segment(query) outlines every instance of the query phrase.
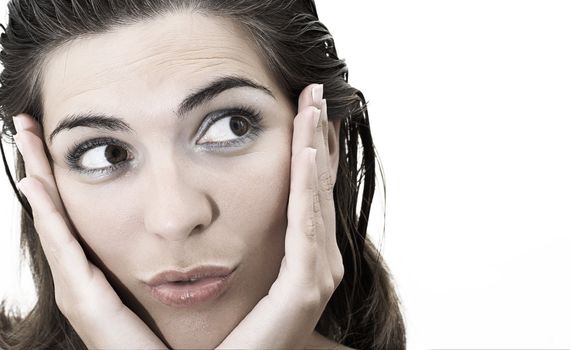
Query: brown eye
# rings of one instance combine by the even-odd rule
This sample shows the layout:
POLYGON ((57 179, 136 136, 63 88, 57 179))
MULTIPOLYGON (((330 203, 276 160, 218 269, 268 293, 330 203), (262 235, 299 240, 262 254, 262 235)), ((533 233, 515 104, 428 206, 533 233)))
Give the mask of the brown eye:
POLYGON ((251 124, 246 117, 238 116, 227 116, 219 119, 211 124, 201 139, 199 144, 206 143, 220 143, 229 142, 241 138, 251 132, 251 124))
POLYGON ((226 152, 230 152, 234 149, 242 148, 241 146, 248 145, 257 139, 265 129, 262 116, 260 112, 248 107, 238 107, 234 108, 213 111, 205 117, 204 126, 200 128, 199 132, 201 136, 196 143, 201 148, 215 153, 226 152))
POLYGON ((133 154, 128 145, 113 138, 101 137, 102 138, 91 139, 79 144, 76 144, 68 150, 65 156, 66 162, 71 170, 81 174, 96 177, 101 177, 118 171, 122 168, 128 165, 133 158, 133 154))
POLYGON ((109 163, 114 164, 120 163, 121 162, 127 160, 128 156, 128 154, 125 149, 115 145, 108 145, 106 148, 105 153, 105 157, 109 163))
POLYGON ((128 160, 128 152, 122 147, 115 145, 104 145, 97 147, 93 148, 83 154, 79 162, 79 165, 84 168, 92 169, 105 168, 110 165, 114 165, 128 160))
POLYGON ((249 123, 242 117, 232 117, 230 121, 230 128, 234 134, 235 133, 238 136, 242 136, 246 134, 249 129, 249 123))

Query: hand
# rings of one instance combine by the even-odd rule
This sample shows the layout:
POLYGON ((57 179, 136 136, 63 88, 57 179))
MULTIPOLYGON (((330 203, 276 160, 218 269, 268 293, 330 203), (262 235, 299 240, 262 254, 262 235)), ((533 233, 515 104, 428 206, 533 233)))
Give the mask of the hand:
POLYGON ((288 224, 285 240, 285 255, 277 278, 268 293, 226 338, 218 348, 272 348, 303 348, 308 338, 313 331, 331 296, 340 283, 344 274, 344 267, 336 239, 335 214, 333 198, 333 182, 329 161, 328 134, 328 121, 326 101, 321 101, 322 91, 314 93, 316 85, 311 85, 303 90, 299 99, 299 113, 295 118, 292 150, 291 173, 291 184, 288 211, 288 224), (313 118, 321 116, 318 128, 314 127, 313 118))
POLYGON ((56 304, 88 348, 123 349, 168 349, 140 318, 124 305, 101 271, 88 260, 81 246, 72 233, 72 226, 63 206, 50 166, 43 147, 42 135, 36 123, 30 116, 21 115, 22 126, 15 137, 17 145, 24 159, 27 177, 19 182, 18 186, 27 198, 33 210, 34 224, 53 276, 56 304))

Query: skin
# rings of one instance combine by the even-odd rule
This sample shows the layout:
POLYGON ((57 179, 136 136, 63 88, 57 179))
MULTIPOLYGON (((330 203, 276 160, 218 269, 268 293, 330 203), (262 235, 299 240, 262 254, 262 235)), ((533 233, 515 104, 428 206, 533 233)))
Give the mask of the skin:
MULTIPOLYGON (((224 341, 221 345, 294 345, 295 336, 304 332, 302 348, 344 348, 312 330, 344 271, 334 234, 334 208, 331 191, 338 164, 339 122, 329 122, 317 85, 306 87, 296 107, 291 105, 246 36, 231 21, 189 13, 171 14, 95 37, 83 38, 62 46, 47 57, 43 79, 44 125, 42 130, 28 116, 22 115, 16 141, 25 161, 28 177, 19 184, 34 209, 35 224, 55 279, 57 304, 86 343, 109 339, 104 345, 115 344, 123 339, 112 339, 120 326, 128 334, 139 334, 144 346, 168 343, 173 348, 212 348, 224 341), (160 303, 149 294, 144 285, 154 274, 169 269, 195 266, 213 264, 237 268, 231 288, 212 303, 177 309, 160 303), (261 112, 264 128, 256 138, 234 148, 220 147, 221 153, 200 149, 198 129, 205 114, 237 104, 249 106, 261 112), (65 160, 66 151, 76 143, 104 135, 128 144, 132 165, 100 178, 71 171, 65 160), (255 89, 242 87, 228 90, 193 111, 182 121, 176 119, 175 109, 188 92, 197 90, 221 75, 243 76, 269 89, 274 97, 255 89), (89 111, 112 114, 129 124, 135 133, 91 129, 81 127, 63 131, 50 143, 47 139, 64 115, 89 111), (319 233, 308 238, 290 227, 312 214, 311 203, 293 196, 295 184, 319 194, 319 233), (76 308, 77 300, 104 300, 87 308, 76 308), (328 274, 330 282, 315 288, 315 276, 328 274), (105 330, 104 317, 115 320, 114 331, 105 330), (304 301, 317 288, 320 294, 311 304, 304 301), (313 167, 308 148, 317 149, 317 160, 313 167), (321 116, 321 128, 314 129, 313 116, 321 116), (304 307, 283 307, 284 300, 304 307), (329 184, 317 183, 326 174, 329 184), (42 152, 42 145, 49 152, 50 160, 42 152)), ((224 129, 221 120, 210 127, 212 138, 224 129)), ((108 167, 104 157, 92 152, 90 159, 108 167)), ((223 134, 222 140, 239 137, 223 134)))

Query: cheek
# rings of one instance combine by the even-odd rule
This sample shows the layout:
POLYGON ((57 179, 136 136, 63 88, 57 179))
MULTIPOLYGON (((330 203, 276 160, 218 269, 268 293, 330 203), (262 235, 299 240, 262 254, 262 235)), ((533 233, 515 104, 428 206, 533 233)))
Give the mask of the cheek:
POLYGON ((223 201, 219 195, 217 202, 221 207, 219 221, 223 232, 216 241, 227 248, 227 253, 235 257, 239 257, 241 273, 232 304, 227 306, 219 316, 226 319, 228 313, 242 317, 267 293, 278 275, 284 254, 287 223, 287 208, 289 192, 290 164, 290 147, 285 143, 276 143, 266 152, 259 152, 249 155, 247 160, 243 159, 231 172, 236 178, 224 185, 226 195, 223 201))
MULTIPOLYGON (((286 223, 286 215, 290 184, 291 147, 292 135, 292 117, 283 115, 279 120, 290 120, 289 124, 278 125, 262 135, 252 152, 232 159, 220 160, 215 162, 210 175, 219 185, 218 189, 210 188, 215 195, 214 199, 220 207, 221 220, 226 224, 241 225, 239 232, 243 235, 250 234, 269 236, 286 223)), ((249 240, 250 244, 260 240, 249 240)))
MULTIPOLYGON (((272 232, 279 231, 286 221, 286 210, 289 191, 290 169, 290 148, 280 143, 281 147, 273 146, 270 151, 251 154, 245 159, 241 159, 239 165, 233 172, 234 179, 228 179, 225 189, 224 200, 221 195, 218 203, 226 209, 226 218, 224 218, 224 211, 221 212, 222 220, 232 219, 241 225, 243 234, 253 234, 271 237, 272 232)), ((247 241, 251 242, 262 242, 261 237, 247 241)))
POLYGON ((129 203, 122 195, 83 184, 77 181, 66 177, 65 172, 60 172, 54 169, 54 174, 62 201, 69 217, 77 233, 94 252, 106 261, 106 255, 118 256, 108 252, 122 251, 132 237, 129 237, 129 224, 127 219, 129 210, 125 203, 129 203))

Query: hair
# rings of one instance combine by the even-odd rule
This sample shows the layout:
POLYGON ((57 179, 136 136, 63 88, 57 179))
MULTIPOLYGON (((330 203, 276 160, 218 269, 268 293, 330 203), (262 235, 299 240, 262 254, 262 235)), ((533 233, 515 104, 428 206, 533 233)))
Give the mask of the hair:
MULTIPOLYGON (((376 183, 375 166, 378 162, 385 196, 384 174, 371 135, 366 102, 363 94, 348 83, 348 69, 344 60, 338 58, 333 38, 325 25, 319 21, 314 2, 310 0, 121 0, 12 0, 8 3, 9 21, 0 37, 0 62, 5 67, 0 75, 0 116, 3 122, 2 138, 12 145, 15 132, 12 116, 22 113, 30 114, 43 127, 43 109, 41 95, 42 70, 49 53, 69 41, 102 33, 161 15, 187 9, 231 19, 241 26, 253 42, 258 52, 265 60, 271 72, 294 106, 303 87, 315 82, 324 84, 324 97, 327 101, 330 120, 340 120, 339 163, 334 192, 337 240, 345 269, 344 277, 329 301, 316 327, 318 332, 339 343, 358 349, 406 349, 405 328, 398 297, 389 271, 379 251, 367 236, 368 221, 376 183)), ((13 189, 23 208, 21 212, 21 255, 28 258, 38 298, 30 312, 25 315, 7 309, 4 300, 0 305, 0 347, 10 349, 86 349, 85 345, 56 305, 52 275, 35 230, 29 202, 19 194, 12 177, 0 142, 5 168, 13 189)), ((16 153, 16 180, 22 179, 26 173, 21 155, 16 153)))

